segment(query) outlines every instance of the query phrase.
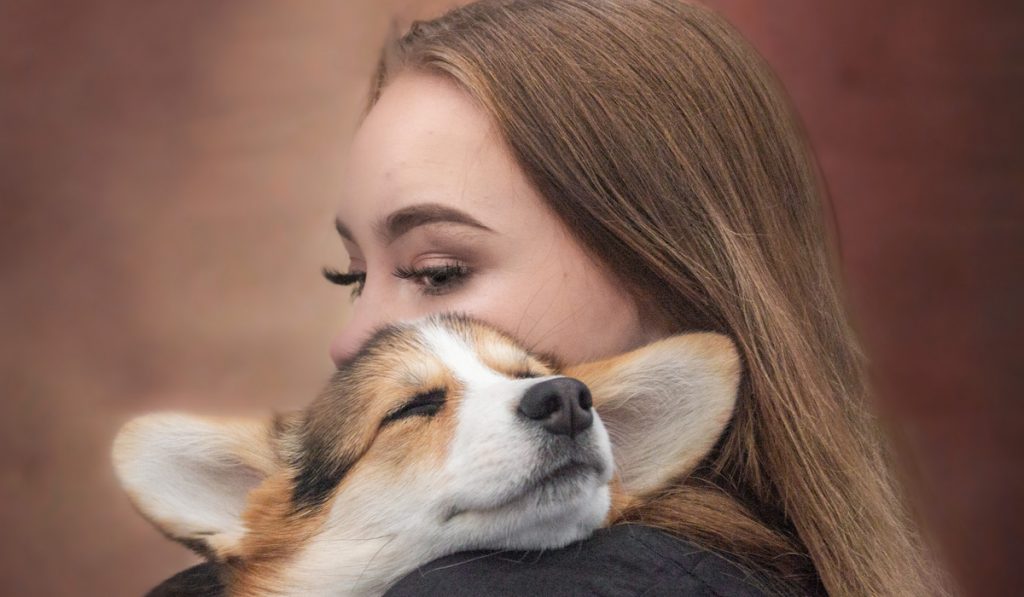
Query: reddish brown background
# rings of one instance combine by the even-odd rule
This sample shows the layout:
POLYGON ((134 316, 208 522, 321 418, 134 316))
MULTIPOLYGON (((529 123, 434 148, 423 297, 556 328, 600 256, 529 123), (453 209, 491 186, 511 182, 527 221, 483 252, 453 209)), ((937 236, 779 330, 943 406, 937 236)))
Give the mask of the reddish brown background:
MULTIPOLYGON (((326 343, 344 318, 344 296, 317 279, 321 264, 344 264, 329 221, 341 182, 338 173, 377 48, 391 14, 428 16, 451 1, 172 2, 0 0, 0 463, 0 592, 12 595, 135 595, 192 560, 184 550, 164 541, 134 514, 114 483, 107 452, 116 427, 132 414, 165 407, 213 412, 281 408, 306 402, 330 369, 326 343)), ((1024 9, 1016 2, 753 0, 716 0, 715 4, 757 45, 777 70, 803 117, 834 196, 852 308, 873 357, 881 411, 896 434, 918 508, 967 594, 993 595, 1024 586, 1021 572, 1024 363, 1024 255, 1024 159, 1024 9)))

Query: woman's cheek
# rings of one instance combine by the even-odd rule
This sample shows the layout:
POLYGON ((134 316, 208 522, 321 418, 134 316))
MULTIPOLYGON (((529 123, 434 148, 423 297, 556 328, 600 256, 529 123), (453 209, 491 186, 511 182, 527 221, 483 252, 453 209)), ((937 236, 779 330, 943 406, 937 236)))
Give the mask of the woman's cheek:
POLYGON ((463 313, 481 320, 512 333, 517 332, 509 323, 522 321, 524 314, 522 306, 517 303, 515 292, 507 286, 507 281, 502 275, 477 275, 466 282, 462 288, 454 291, 445 302, 443 310, 463 313))
MULTIPOLYGON (((563 320, 565 302, 559 293, 542 285, 532 285, 528 282, 518 282, 513 275, 492 275, 485 278, 477 279, 467 284, 463 293, 455 292, 446 310, 463 313, 486 322, 510 334, 531 348, 547 334, 554 321, 563 320)), ((550 351, 551 346, 541 346, 541 350, 550 351)))

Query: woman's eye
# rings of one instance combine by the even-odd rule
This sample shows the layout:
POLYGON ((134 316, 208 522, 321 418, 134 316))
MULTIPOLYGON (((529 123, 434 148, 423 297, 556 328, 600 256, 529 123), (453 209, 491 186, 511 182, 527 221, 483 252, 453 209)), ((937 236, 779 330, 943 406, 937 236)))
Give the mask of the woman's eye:
POLYGON ((366 280, 366 272, 360 272, 356 271, 344 273, 338 271, 332 268, 324 267, 322 271, 323 276, 331 283, 343 286, 353 286, 352 293, 353 298, 357 297, 362 293, 366 280))
POLYGON ((433 295, 440 295, 452 291, 466 280, 470 274, 469 268, 462 263, 448 263, 446 264, 409 269, 398 267, 393 274, 400 279, 412 281, 421 287, 424 294, 433 295))
POLYGON ((443 389, 435 389, 415 396, 408 402, 401 407, 384 418, 383 424, 387 424, 397 420, 411 417, 422 416, 431 417, 435 415, 440 411, 444 404, 446 399, 446 391, 443 389))

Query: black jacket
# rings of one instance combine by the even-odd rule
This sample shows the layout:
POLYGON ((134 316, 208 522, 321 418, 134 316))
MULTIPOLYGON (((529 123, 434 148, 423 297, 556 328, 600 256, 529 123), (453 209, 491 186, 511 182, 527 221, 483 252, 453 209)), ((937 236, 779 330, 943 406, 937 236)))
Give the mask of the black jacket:
MULTIPOLYGON (((635 525, 621 525, 599 530, 589 539, 561 549, 536 552, 469 552, 454 554, 424 565, 403 578, 386 593, 387 597, 425 596, 450 597, 528 596, 556 595, 622 597, 654 597, 671 595, 749 597, 767 595, 745 571, 714 553, 653 528, 635 525)), ((149 597, 186 596, 219 597, 223 592, 214 564, 201 564, 170 578, 150 593, 149 597)))

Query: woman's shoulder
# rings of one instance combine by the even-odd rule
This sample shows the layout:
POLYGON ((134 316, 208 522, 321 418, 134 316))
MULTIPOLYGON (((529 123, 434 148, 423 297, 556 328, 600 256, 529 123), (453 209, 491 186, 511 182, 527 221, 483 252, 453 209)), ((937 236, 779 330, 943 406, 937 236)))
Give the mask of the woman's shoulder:
MULTIPOLYGON (((386 593, 387 597, 425 596, 452 597, 474 597, 520 595, 593 595, 605 597, 635 596, 654 597, 665 595, 754 597, 768 594, 747 571, 713 552, 654 528, 637 525, 618 525, 599 530, 590 538, 561 549, 529 552, 489 551, 457 553, 425 564, 404 577, 386 593)), ((218 597, 224 593, 214 564, 201 564, 175 575, 149 593, 149 597, 186 596, 218 597)))
POLYGON ((711 596, 726 595, 743 597, 767 594, 745 570, 715 553, 651 527, 636 525, 620 525, 598 531, 589 539, 561 549, 536 552, 464 552, 445 557, 422 566, 401 580, 387 593, 386 597, 427 596, 461 597, 491 595, 596 595, 610 597, 676 595, 711 596))
POLYGON ((194 566, 176 574, 166 580, 146 594, 146 597, 222 597, 225 593, 225 587, 221 581, 217 563, 207 562, 194 566))

